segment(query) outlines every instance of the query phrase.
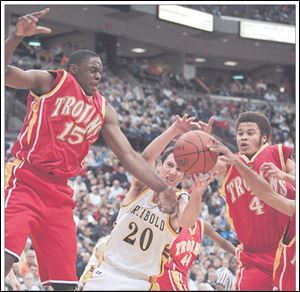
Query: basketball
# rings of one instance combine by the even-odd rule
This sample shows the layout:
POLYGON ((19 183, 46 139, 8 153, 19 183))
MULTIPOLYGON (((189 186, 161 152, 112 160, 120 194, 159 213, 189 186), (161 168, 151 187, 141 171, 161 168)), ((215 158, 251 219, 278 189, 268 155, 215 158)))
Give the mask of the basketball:
POLYGON ((174 152, 174 157, 178 167, 180 170, 189 174, 202 173, 206 173, 214 167, 217 161, 218 154, 210 151, 207 147, 208 143, 213 143, 210 135, 202 131, 190 131, 182 135, 177 141, 175 145, 174 152))

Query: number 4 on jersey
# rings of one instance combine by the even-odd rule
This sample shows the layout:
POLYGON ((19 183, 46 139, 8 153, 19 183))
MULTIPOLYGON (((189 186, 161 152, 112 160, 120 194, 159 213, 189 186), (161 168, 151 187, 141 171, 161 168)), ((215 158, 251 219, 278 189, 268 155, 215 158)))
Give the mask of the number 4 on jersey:
POLYGON ((255 215, 260 215, 264 214, 264 206, 263 204, 258 197, 254 196, 253 197, 249 205, 249 209, 254 212, 257 214, 255 215))

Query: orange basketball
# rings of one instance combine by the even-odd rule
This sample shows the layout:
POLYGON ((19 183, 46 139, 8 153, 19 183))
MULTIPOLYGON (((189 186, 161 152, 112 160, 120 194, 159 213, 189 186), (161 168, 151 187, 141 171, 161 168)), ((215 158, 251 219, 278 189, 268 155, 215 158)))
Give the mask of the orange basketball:
POLYGON ((177 141, 175 145, 174 152, 174 157, 178 167, 180 170, 185 172, 188 174, 202 173, 206 173, 214 167, 217 161, 218 154, 210 151, 207 147, 208 144, 214 143, 209 134, 199 130, 197 131, 190 131, 182 135, 177 141))

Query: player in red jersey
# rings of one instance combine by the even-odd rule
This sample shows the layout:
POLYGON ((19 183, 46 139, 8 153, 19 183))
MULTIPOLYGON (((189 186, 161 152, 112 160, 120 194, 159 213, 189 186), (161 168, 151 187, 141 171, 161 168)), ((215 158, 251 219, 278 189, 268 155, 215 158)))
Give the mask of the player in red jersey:
MULTIPOLYGON (((216 144, 210 146, 210 150, 216 150, 224 154, 221 159, 235 166, 242 175, 244 180, 253 191, 254 195, 261 199, 267 204, 280 212, 289 216, 290 218, 288 224, 280 242, 278 249, 277 249, 273 272, 274 286, 273 290, 296 291, 295 282, 296 273, 295 266, 295 209, 296 205, 294 200, 289 199, 275 192, 269 184, 259 175, 251 169, 234 155, 228 148, 221 143, 216 141, 216 144)), ((278 169, 273 163, 267 162, 262 165, 261 169, 266 172, 266 176, 275 177, 279 179, 288 181, 295 186, 295 177, 287 174, 279 169, 278 169)))
POLYGON ((114 109, 98 91, 103 69, 101 60, 96 53, 86 50, 76 52, 70 57, 68 72, 63 70, 48 71, 38 70, 24 70, 8 65, 12 55, 24 37, 51 32, 49 28, 37 26, 38 20, 50 10, 48 9, 26 15, 19 18, 14 31, 5 42, 5 86, 18 89, 30 89, 27 104, 28 111, 24 120, 24 125, 12 152, 16 160, 6 166, 5 215, 5 267, 7 275, 15 261, 17 261, 25 245, 28 235, 30 235, 38 258, 40 278, 44 285, 51 283, 54 288, 63 290, 77 284, 75 265, 76 259, 76 228, 73 218, 74 203, 72 197, 73 191, 67 184, 68 178, 73 177, 80 169, 91 144, 96 141, 101 130, 106 143, 118 157, 123 165, 136 177, 155 191, 159 193, 160 205, 163 212, 171 213, 176 206, 176 189, 166 185, 148 165, 144 159, 135 152, 119 127, 117 115, 114 109))
MULTIPOLYGON (((241 264, 237 279, 236 286, 237 290, 273 290, 273 268, 277 249, 286 227, 290 220, 289 205, 295 199, 295 190, 292 184, 294 180, 295 164, 291 157, 292 149, 281 145, 270 145, 266 143, 270 139, 271 130, 269 122, 265 116, 259 113, 251 112, 242 113, 237 122, 237 142, 240 152, 234 156, 234 163, 221 156, 216 167, 220 173, 225 167, 222 191, 226 199, 229 218, 237 234, 238 238, 242 244, 238 254, 241 264), (285 212, 275 207, 273 196, 261 197, 263 192, 259 187, 259 183, 252 183, 240 167, 245 165, 255 173, 269 182, 268 188, 277 195, 277 201, 285 200, 285 212), (271 175, 270 167, 271 163, 284 173, 285 180, 277 176, 271 175)), ((216 142, 210 145, 210 150, 226 154, 225 149, 220 147, 220 143, 216 142)))
POLYGON ((202 239, 203 233, 209 237, 226 251, 234 255, 235 255, 235 247, 228 241, 222 238, 213 228, 209 223, 198 219, 192 228, 183 228, 173 243, 170 249, 170 255, 162 270, 162 274, 156 280, 160 290, 174 291, 181 290, 189 291, 188 284, 188 272, 197 257, 202 239))

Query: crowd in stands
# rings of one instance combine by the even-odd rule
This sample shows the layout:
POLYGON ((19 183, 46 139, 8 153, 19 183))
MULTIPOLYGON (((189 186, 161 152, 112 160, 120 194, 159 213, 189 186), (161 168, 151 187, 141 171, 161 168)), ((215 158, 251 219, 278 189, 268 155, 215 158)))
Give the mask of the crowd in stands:
MULTIPOLYGON (((273 143, 283 143, 294 148, 295 138, 295 109, 294 104, 285 104, 269 102, 263 103, 253 103, 251 99, 246 98, 242 101, 214 100, 210 98, 210 94, 216 94, 225 96, 248 91, 255 96, 261 90, 262 94, 268 92, 268 85, 264 79, 255 82, 248 79, 244 84, 235 81, 224 86, 216 80, 210 83, 208 77, 202 76, 198 81, 185 80, 182 76, 152 67, 146 62, 125 62, 116 70, 104 69, 101 91, 117 111, 122 129, 135 149, 140 152, 158 135, 171 124, 177 114, 182 115, 186 113, 206 122, 212 116, 216 117, 213 132, 226 143, 234 147, 232 143, 235 139, 235 129, 234 122, 240 113, 247 110, 257 110, 266 114, 270 119, 273 130, 273 143)), ((129 188, 132 178, 125 170, 116 157, 103 143, 102 138, 99 143, 93 146, 88 155, 81 172, 71 180, 74 188, 74 199, 76 203, 74 217, 77 227, 77 275, 80 277, 99 238, 109 234, 125 194, 129 188)), ((190 273, 190 290, 214 290, 216 286, 216 281, 221 270, 228 267, 234 259, 204 236, 200 254, 190 273)), ((212 224, 221 236, 231 241, 235 245, 239 244, 236 237, 225 217, 225 202, 218 192, 219 182, 215 181, 209 187, 204 196, 200 217, 212 224)), ((13 268, 24 290, 44 290, 39 280, 36 257, 29 238, 26 247, 19 262, 14 264, 13 268)), ((39 68, 48 69, 43 65, 53 59, 53 64, 46 65, 52 67, 61 67, 63 58, 68 55, 57 46, 45 60, 45 55, 39 59, 37 57, 37 49, 33 50, 34 60, 40 61, 39 68)), ((23 49, 24 56, 15 57, 14 62, 25 69, 37 68, 31 57, 23 49)), ((10 150, 13 142, 6 141, 5 148, 6 153, 5 162, 12 160, 10 150)), ((188 187, 189 181, 183 181, 183 187, 188 187)), ((10 290, 8 281, 5 289, 10 290)))
POLYGON ((295 5, 186 5, 186 7, 196 9, 205 12, 210 13, 217 16, 231 16, 235 17, 253 19, 262 21, 275 22, 287 24, 295 25, 295 5))

